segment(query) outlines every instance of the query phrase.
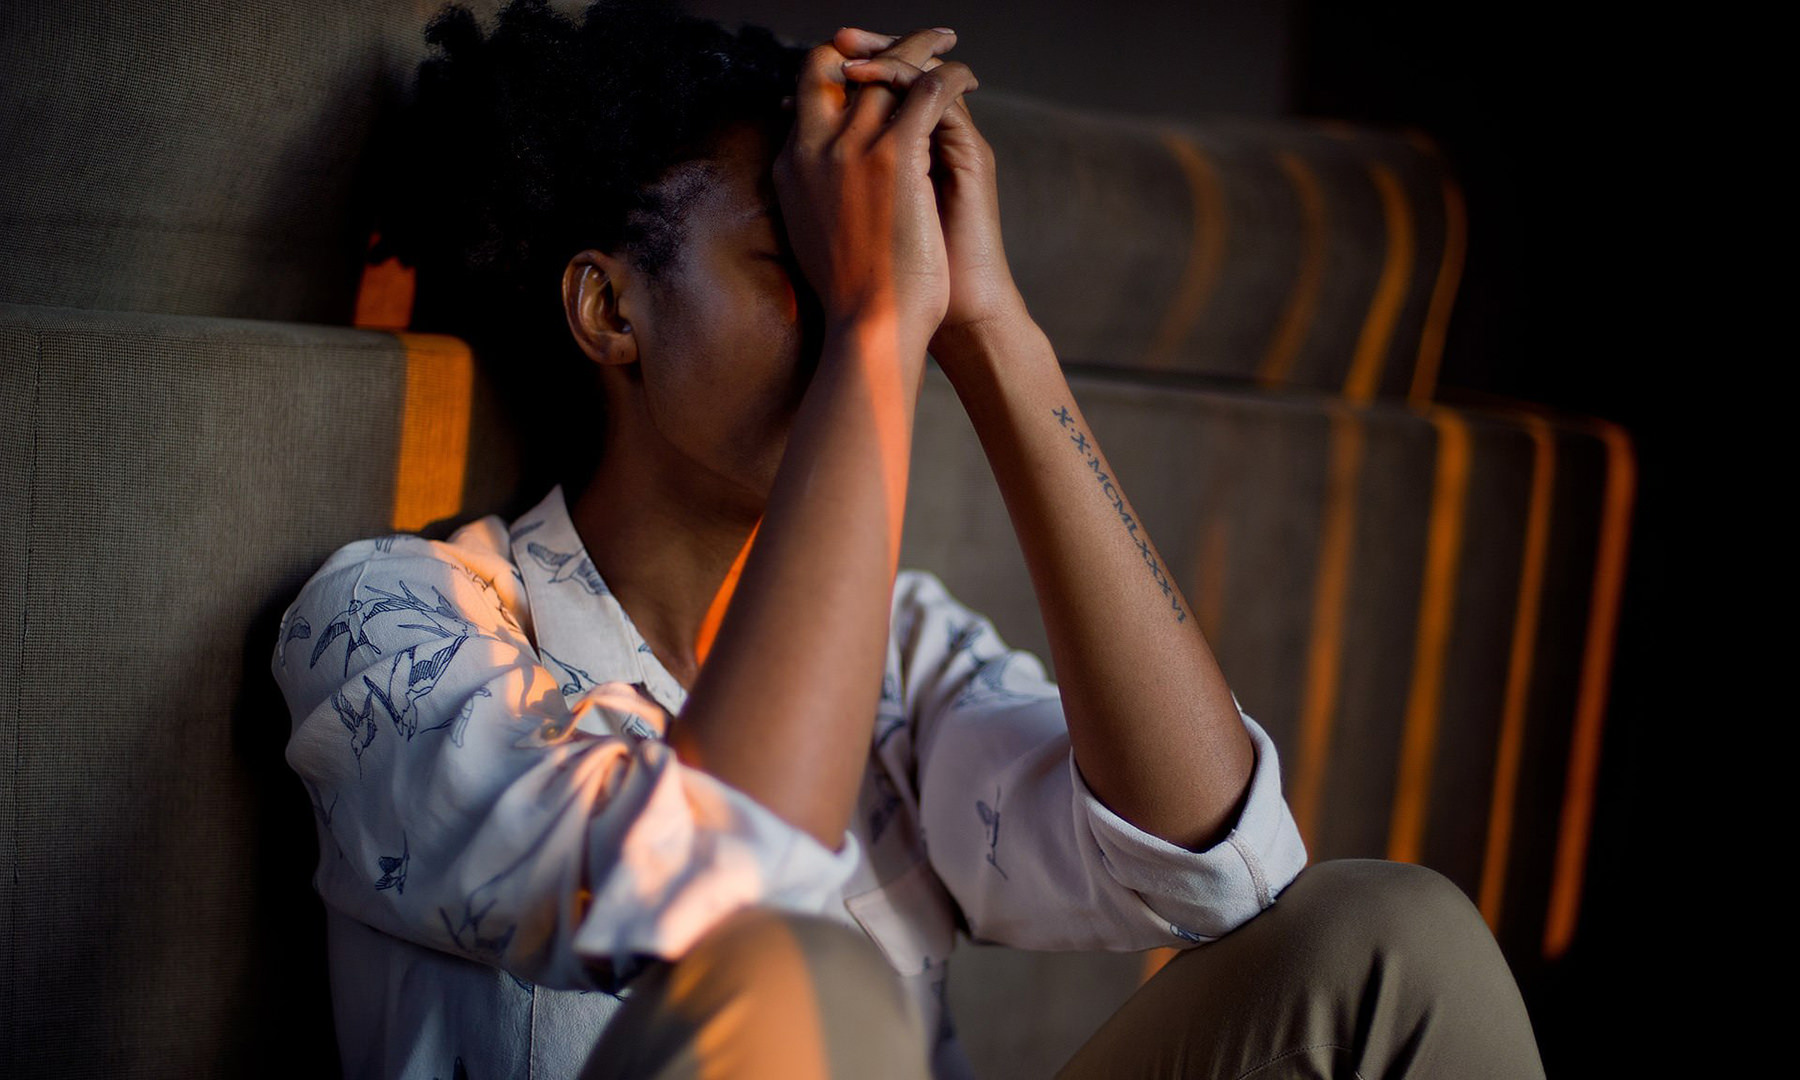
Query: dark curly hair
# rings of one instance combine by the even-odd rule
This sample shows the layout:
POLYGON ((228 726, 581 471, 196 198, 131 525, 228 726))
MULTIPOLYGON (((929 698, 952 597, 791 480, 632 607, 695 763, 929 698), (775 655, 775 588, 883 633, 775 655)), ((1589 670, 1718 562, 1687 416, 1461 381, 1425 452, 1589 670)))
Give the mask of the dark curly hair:
POLYGON ((559 283, 568 258, 587 247, 626 254, 654 283, 679 255, 684 205, 697 194, 692 184, 665 183, 680 164, 707 157, 721 133, 748 122, 784 138, 787 122, 780 99, 793 93, 803 49, 782 44, 760 26, 734 31, 649 0, 596 0, 576 19, 556 12, 543 0, 511 0, 485 35, 473 12, 451 3, 430 22, 425 38, 436 50, 419 68, 417 91, 391 148, 395 163, 378 214, 379 245, 372 258, 396 255, 419 271, 414 328, 454 333, 472 341, 488 367, 533 380, 541 397, 546 376, 592 397, 592 366, 581 363, 561 315, 559 283))

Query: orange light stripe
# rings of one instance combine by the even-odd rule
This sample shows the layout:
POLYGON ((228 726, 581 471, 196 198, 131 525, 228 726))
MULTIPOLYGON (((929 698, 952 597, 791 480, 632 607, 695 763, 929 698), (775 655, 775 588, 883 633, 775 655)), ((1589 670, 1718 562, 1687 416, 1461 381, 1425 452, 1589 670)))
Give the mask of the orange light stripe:
POLYGON ((742 573, 743 568, 760 529, 760 518, 739 551, 715 595, 703 620, 695 645, 696 663, 703 665, 713 645, 742 573))
POLYGON ((458 514, 461 508, 468 449, 473 383, 473 362, 468 346, 457 338, 440 335, 402 333, 396 335, 404 346, 406 361, 405 394, 396 466, 392 526, 398 531, 416 531, 431 523, 458 514))
MULTIPOLYGON (((360 329, 405 330, 410 324, 416 288, 416 272, 405 266, 395 257, 381 263, 365 265, 361 277, 352 324, 360 329)), ((372 249, 379 240, 379 233, 369 240, 372 249)))
POLYGON ((1460 187, 1447 173, 1442 184, 1445 219, 1444 246, 1437 277, 1421 334, 1418 355, 1409 400, 1418 405, 1428 403, 1434 395, 1450 318, 1466 256, 1467 232, 1466 207, 1460 187))
POLYGON ((1534 462, 1524 550, 1496 761, 1482 876, 1479 889, 1479 907, 1491 930, 1498 932, 1504 899, 1505 885, 1534 658, 1552 510, 1555 469, 1555 443, 1547 423, 1538 417, 1526 415, 1520 417, 1534 444, 1534 462))
POLYGON ((1543 948, 1547 960, 1563 955, 1573 938, 1581 899, 1605 715, 1636 486, 1636 460, 1627 434, 1615 424, 1595 421, 1594 428, 1605 444, 1608 463, 1602 526, 1566 788, 1543 948))
POLYGON ((1321 533, 1300 725, 1294 790, 1290 805, 1304 841, 1312 848, 1321 804, 1339 691, 1345 608, 1354 542, 1357 494, 1364 444, 1360 418, 1352 412, 1334 410, 1324 515, 1321 533))
POLYGON ((1406 296, 1413 268, 1415 238, 1411 212, 1401 184, 1390 168, 1377 162, 1368 166, 1369 176, 1381 198, 1387 237, 1387 250, 1369 311, 1359 336, 1343 392, 1350 401, 1360 404, 1372 400, 1379 389, 1385 360, 1406 296))
POLYGON ((1390 826, 1388 860, 1415 863, 1421 860, 1441 706, 1444 671, 1452 629, 1464 525, 1471 453, 1468 422, 1448 409, 1431 409, 1428 416, 1438 434, 1436 473, 1429 516, 1425 573, 1420 597, 1413 668, 1404 722, 1401 752, 1390 826))
POLYGON ((1215 286, 1224 257, 1226 233, 1226 207, 1223 188, 1216 169, 1188 136, 1166 131, 1161 139, 1180 167, 1190 190, 1194 219, 1188 259, 1169 306, 1143 362, 1160 368, 1173 362, 1192 329, 1203 314, 1215 286))
POLYGON ((1144 965, 1140 977, 1140 985, 1147 982, 1159 972, 1159 971, 1181 951, 1173 947, 1159 947, 1147 951, 1144 955, 1144 965))
POLYGON ((1292 152, 1284 151, 1278 155, 1279 163, 1293 185, 1302 213, 1302 245, 1300 263, 1293 287, 1283 309, 1278 328, 1259 367, 1258 378, 1265 386, 1274 386, 1287 380, 1311 327, 1323 283, 1327 242, 1327 213, 1325 201, 1317 175, 1305 161, 1292 152))

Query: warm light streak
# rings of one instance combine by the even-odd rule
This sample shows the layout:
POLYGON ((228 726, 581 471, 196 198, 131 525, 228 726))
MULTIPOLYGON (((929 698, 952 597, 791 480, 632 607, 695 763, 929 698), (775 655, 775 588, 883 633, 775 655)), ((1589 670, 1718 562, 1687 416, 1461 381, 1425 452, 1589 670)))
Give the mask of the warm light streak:
POLYGON ((1225 251, 1226 227, 1226 201, 1217 169, 1188 137, 1168 131, 1161 139, 1179 165, 1190 190, 1193 215, 1193 231, 1187 261, 1171 301, 1143 363, 1156 368, 1170 365, 1205 310, 1218 278, 1225 251))
POLYGON ((1309 848, 1314 847, 1340 687, 1345 611, 1355 535, 1357 497, 1364 446, 1361 418, 1350 411, 1334 411, 1331 420, 1331 440, 1324 513, 1315 583, 1294 789, 1290 804, 1303 839, 1309 848))
POLYGON ((396 335, 404 346, 406 360, 405 395, 396 463, 392 527, 401 531, 414 531, 460 512, 466 468, 473 387, 473 361, 467 345, 454 337, 404 333, 396 335))
POLYGON ((1431 401, 1440 367, 1448 326, 1465 260, 1467 236, 1466 207, 1461 189, 1446 172, 1442 187, 1445 221, 1444 245, 1438 273, 1421 334, 1417 361, 1409 398, 1415 405, 1423 405, 1431 401))
POLYGON ((877 318, 859 325, 858 367, 868 391, 870 415, 877 440, 887 518, 889 574, 898 566, 904 517, 911 449, 910 410, 902 369, 910 365, 901 364, 897 320, 877 318))
POLYGON ((1139 986, 1147 982, 1180 953, 1179 949, 1172 947, 1161 947, 1149 950, 1144 953, 1144 964, 1139 981, 1139 986))
POLYGON ((1547 423, 1539 417, 1524 414, 1520 418, 1532 440, 1534 457, 1529 509, 1496 762, 1482 875, 1479 890, 1479 907, 1491 930, 1498 931, 1503 904, 1520 765, 1522 756, 1553 502, 1555 467, 1555 442, 1547 423))
POLYGON ((1606 704, 1610 680, 1636 484, 1636 460, 1627 434, 1615 424, 1595 421, 1594 428, 1607 449, 1607 470, 1602 523, 1583 663, 1544 942, 1544 957, 1554 960, 1567 950, 1575 930, 1582 892, 1606 704))
MULTIPOLYGON (((364 266, 357 296, 353 325, 364 329, 405 330, 410 324, 416 288, 416 275, 414 270, 405 266, 395 257, 381 263, 364 266)), ((379 239, 378 235, 371 238, 371 248, 379 239)))
POLYGON ((1370 402, 1379 390, 1385 361, 1406 296, 1413 268, 1415 236, 1411 212, 1402 186, 1392 170, 1383 164, 1371 163, 1367 171, 1381 199, 1387 236, 1386 254, 1371 304, 1357 343, 1343 393, 1351 401, 1360 404, 1370 402))
POLYGON ((1414 661, 1404 721, 1401 752, 1391 817, 1387 858, 1392 861, 1417 863, 1421 858, 1443 693, 1444 672, 1453 626, 1471 458, 1470 437, 1466 420, 1447 409, 1431 409, 1428 416, 1438 436, 1436 472, 1428 520, 1426 564, 1418 611, 1414 661))
POLYGON ((714 596, 703 620, 695 645, 696 664, 703 665, 712 647, 739 580, 761 524, 759 520, 746 539, 714 596))
POLYGON ((1317 175, 1303 159, 1288 150, 1278 154, 1279 163, 1292 184, 1302 212, 1302 241, 1300 262, 1293 287, 1283 308, 1276 335, 1271 341, 1260 366, 1258 378, 1266 386, 1274 386, 1288 379, 1312 325, 1324 279, 1327 244, 1327 207, 1317 175))

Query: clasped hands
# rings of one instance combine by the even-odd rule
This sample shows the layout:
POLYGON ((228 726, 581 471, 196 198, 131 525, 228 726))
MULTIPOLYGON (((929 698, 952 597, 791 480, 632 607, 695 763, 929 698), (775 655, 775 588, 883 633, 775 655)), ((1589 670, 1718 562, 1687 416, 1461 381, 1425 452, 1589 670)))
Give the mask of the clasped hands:
POLYGON ((1027 317, 1003 252, 993 151, 975 126, 963 97, 979 85, 967 65, 942 59, 957 41, 952 31, 928 28, 898 38, 845 27, 806 55, 797 87, 791 136, 774 164, 776 189, 798 265, 821 300, 828 327, 891 319, 903 340, 945 358, 940 345, 985 324, 1027 317))

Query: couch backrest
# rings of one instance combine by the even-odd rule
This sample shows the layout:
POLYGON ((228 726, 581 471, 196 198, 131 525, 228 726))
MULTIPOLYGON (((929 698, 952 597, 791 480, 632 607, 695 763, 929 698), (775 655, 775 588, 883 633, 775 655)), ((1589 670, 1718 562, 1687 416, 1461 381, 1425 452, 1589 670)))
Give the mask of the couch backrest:
POLYGON ((0 844, 9 868, 0 895, 0 1073, 7 1075, 253 1075, 292 1065, 295 1075, 327 1075, 335 1066, 323 965, 322 921, 309 885, 317 845, 306 792, 282 760, 290 720, 267 671, 278 617, 313 568, 347 538, 391 532, 395 521, 503 502, 512 452, 479 405, 466 349, 453 341, 321 327, 0 305, 0 392, 4 392, 0 524, 5 546, 0 595, 0 755, 0 844), (421 403, 452 414, 461 401, 461 424, 419 424, 421 403))

